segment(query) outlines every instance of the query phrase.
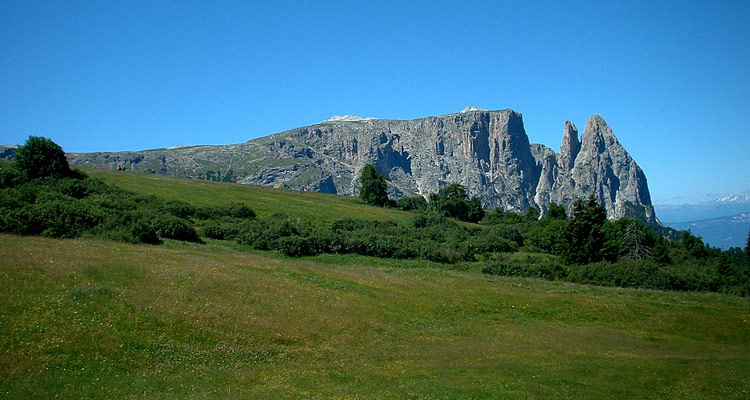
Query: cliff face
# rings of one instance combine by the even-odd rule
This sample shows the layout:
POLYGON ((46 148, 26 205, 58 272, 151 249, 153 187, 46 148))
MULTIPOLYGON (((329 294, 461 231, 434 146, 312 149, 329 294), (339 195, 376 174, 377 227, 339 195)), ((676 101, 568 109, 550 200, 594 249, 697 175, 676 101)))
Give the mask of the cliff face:
POLYGON ((530 143, 524 128, 521 114, 511 110, 491 111, 470 109, 459 113, 413 120, 361 119, 349 117, 291 130, 241 144, 224 146, 198 146, 119 153, 68 153, 71 164, 113 169, 120 166, 128 169, 190 178, 216 180, 352 195, 358 194, 360 170, 368 163, 374 164, 379 172, 387 177, 392 197, 418 194, 425 196, 452 183, 463 183, 470 195, 479 197, 484 207, 520 211, 533 204, 545 212, 550 201, 563 204, 569 209, 575 199, 593 194, 604 204, 610 217, 637 216, 653 222, 655 218, 644 174, 618 141, 603 119, 596 115, 590 118, 580 141, 575 125, 565 122, 563 142, 559 154, 544 146, 530 143))

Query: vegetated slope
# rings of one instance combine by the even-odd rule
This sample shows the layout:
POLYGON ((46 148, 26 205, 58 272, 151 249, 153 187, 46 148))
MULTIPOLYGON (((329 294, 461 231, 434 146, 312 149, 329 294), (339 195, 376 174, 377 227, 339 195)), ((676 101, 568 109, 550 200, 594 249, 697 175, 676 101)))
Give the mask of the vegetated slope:
POLYGON ((347 218, 401 222, 410 221, 414 218, 414 214, 398 210, 375 207, 363 204, 356 198, 346 196, 312 192, 302 192, 259 186, 172 178, 167 176, 128 172, 116 172, 87 168, 82 168, 88 175, 127 190, 146 195, 153 195, 169 200, 180 200, 198 206, 226 205, 236 201, 247 204, 260 216, 268 215, 278 212, 282 212, 292 217, 302 218, 308 221, 328 224, 339 219, 347 218))
POLYGON ((512 278, 487 278, 479 274, 429 269, 405 269, 392 259, 386 267, 365 268, 268 257, 233 251, 214 242, 204 245, 170 242, 172 247, 139 245, 93 240, 65 240, 4 235, 0 235, 0 277, 3 289, 0 298, 0 392, 4 398, 327 398, 747 398, 750 394, 750 332, 747 321, 750 299, 717 295, 613 289, 512 278))

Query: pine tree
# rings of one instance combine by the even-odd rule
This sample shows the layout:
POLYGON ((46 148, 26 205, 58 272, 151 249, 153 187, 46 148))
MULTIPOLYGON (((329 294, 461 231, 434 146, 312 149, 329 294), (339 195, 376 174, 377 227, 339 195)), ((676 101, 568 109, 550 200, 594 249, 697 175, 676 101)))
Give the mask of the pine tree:
POLYGON ((585 202, 581 198, 575 201, 567 235, 567 247, 563 253, 564 260, 569 263, 574 263, 583 264, 600 261, 602 258, 602 251, 604 244, 604 234, 602 228, 606 220, 606 210, 601 206, 593 195, 585 202))
POLYGON ((626 226, 625 234, 623 238, 623 246, 627 251, 625 257, 638 261, 641 261, 650 257, 651 250, 646 243, 647 239, 645 234, 641 230, 639 224, 635 220, 626 226))

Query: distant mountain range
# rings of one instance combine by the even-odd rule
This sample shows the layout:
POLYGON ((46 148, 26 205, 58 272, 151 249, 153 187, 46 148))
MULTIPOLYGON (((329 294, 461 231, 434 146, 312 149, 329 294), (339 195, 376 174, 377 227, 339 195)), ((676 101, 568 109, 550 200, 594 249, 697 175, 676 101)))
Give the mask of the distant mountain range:
POLYGON ((666 225, 679 230, 689 230, 694 234, 702 237, 704 241, 712 246, 726 249, 730 247, 744 247, 747 243, 747 236, 750 229, 750 193, 745 193, 718 197, 714 200, 697 204, 665 205, 654 205, 662 222, 666 225))
POLYGON ((727 249, 731 247, 737 247, 744 248, 747 242, 748 234, 750 231, 750 211, 732 216, 715 218, 697 221, 668 223, 667 225, 678 230, 690 230, 693 234, 701 237, 707 243, 712 246, 727 249))
POLYGON ((750 192, 743 194, 737 194, 718 197, 713 200, 697 204, 657 205, 654 206, 658 214, 660 220, 664 223, 683 222, 703 220, 736 215, 745 212, 750 212, 750 192))

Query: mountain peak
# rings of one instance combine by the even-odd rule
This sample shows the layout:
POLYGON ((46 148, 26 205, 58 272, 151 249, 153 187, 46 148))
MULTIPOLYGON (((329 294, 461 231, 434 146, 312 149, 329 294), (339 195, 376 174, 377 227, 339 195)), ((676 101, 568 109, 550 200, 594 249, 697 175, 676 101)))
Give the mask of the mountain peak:
POLYGON ((460 113, 474 112, 481 111, 487 111, 487 110, 474 106, 466 106, 460 113))
POLYGON ((377 119, 373 117, 362 117, 354 115, 335 115, 330 118, 322 122, 353 122, 371 120, 377 119))

